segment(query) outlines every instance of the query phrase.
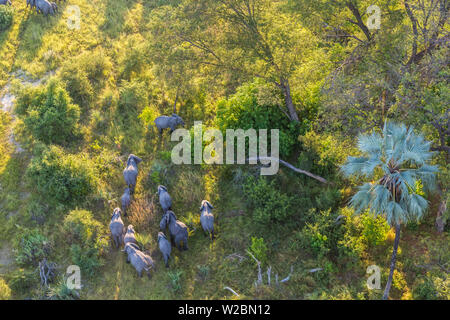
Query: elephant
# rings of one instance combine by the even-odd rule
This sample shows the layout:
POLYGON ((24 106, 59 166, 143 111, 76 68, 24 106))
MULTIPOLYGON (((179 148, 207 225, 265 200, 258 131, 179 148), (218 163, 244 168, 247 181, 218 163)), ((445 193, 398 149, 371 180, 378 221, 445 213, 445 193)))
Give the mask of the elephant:
POLYGON ((182 118, 176 114, 174 113, 173 112, 172 116, 160 116, 155 119, 154 122, 160 134, 162 134, 162 130, 169 128, 171 129, 170 133, 171 133, 175 130, 177 125, 181 125, 184 126, 185 124, 182 118))
POLYGON ((172 205, 172 201, 171 197, 168 192, 167 188, 165 186, 159 185, 158 188, 158 192, 160 203, 164 213, 168 210, 171 210, 172 205))
POLYGON ((124 250, 127 254, 127 262, 130 262, 134 267, 138 273, 139 277, 142 277, 142 272, 145 271, 150 279, 151 278, 150 269, 153 268, 154 270, 154 263, 151 257, 139 250, 137 246, 131 243, 126 243, 124 250))
POLYGON ((57 8, 55 3, 50 3, 49 1, 45 0, 35 0, 35 4, 37 13, 41 12, 42 13, 46 16, 49 14, 53 15, 54 14, 55 14, 57 8))
POLYGON ((11 7, 12 4, 10 0, 0 0, 0 5, 10 5, 11 7))
POLYGON ((133 225, 128 225, 127 230, 124 236, 124 245, 127 245, 127 243, 132 243, 137 245, 137 241, 135 235, 135 231, 133 225))
POLYGON ((161 221, 160 228, 163 224, 164 230, 166 226, 168 226, 171 239, 172 243, 177 246, 177 248, 181 251, 180 241, 183 241, 183 250, 188 250, 187 239, 188 241, 188 229, 186 225, 180 221, 176 219, 174 212, 169 209, 165 214, 163 218, 164 222, 161 221))
POLYGON ((115 208, 113 212, 113 213, 110 224, 110 228, 111 234, 117 248, 121 245, 123 244, 123 240, 124 230, 125 232, 124 224, 121 218, 121 212, 120 208, 115 208))
POLYGON ((142 159, 132 154, 130 154, 128 158, 126 167, 123 172, 124 178, 127 185, 130 189, 131 193, 133 195, 136 184, 138 172, 138 164, 143 161, 142 160, 142 159))
POLYGON ((158 235, 158 242, 159 248, 163 256, 166 268, 167 268, 169 267, 168 262, 169 257, 170 259, 171 249, 171 244, 167 239, 164 233, 163 232, 159 232, 158 235))
POLYGON ((36 0, 27 0, 26 3, 27 3, 27 7, 30 6, 30 8, 35 8, 36 6, 36 0))
POLYGON ((121 198, 122 209, 125 217, 127 216, 127 211, 129 206, 131 202, 130 188, 126 188, 124 191, 124 193, 121 198))
POLYGON ((201 214, 200 221, 203 229, 206 233, 211 234, 211 239, 214 240, 214 216, 212 213, 213 206, 207 200, 203 200, 200 208, 201 214))

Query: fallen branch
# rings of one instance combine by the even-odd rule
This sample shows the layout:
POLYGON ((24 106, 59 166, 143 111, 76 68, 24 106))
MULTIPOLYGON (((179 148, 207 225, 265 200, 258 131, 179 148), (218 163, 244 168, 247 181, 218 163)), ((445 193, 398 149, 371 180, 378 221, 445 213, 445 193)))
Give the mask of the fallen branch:
POLYGON ((283 160, 273 157, 251 157, 253 158, 248 158, 247 161, 253 161, 264 160, 277 161, 292 170, 298 173, 304 174, 325 184, 329 183, 328 182, 327 180, 321 177, 304 170, 295 167, 291 164, 283 160))
POLYGON ((229 287, 224 287, 224 289, 228 290, 234 294, 235 295, 239 297, 239 294, 234 291, 234 290, 229 287))

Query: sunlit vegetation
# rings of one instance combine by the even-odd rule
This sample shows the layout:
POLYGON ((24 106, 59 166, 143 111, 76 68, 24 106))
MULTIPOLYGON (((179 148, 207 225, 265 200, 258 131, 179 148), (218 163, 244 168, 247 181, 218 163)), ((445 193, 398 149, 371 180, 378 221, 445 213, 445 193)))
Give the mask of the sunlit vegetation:
POLYGON ((380 29, 368 28, 366 8, 374 1, 258 0, 74 0, 69 3, 80 7, 80 29, 68 28, 68 2, 59 2, 59 13, 46 17, 26 7, 26 0, 14 0, 12 7, 0 6, 0 299, 382 299, 385 284, 391 279, 389 299, 449 299, 448 265, 450 257, 447 201, 449 196, 449 129, 448 2, 443 0, 407 1, 376 1, 382 16, 380 29), (283 166, 274 176, 261 176, 258 165, 174 165, 170 159, 173 145, 167 130, 160 136, 153 122, 159 115, 180 115, 193 135, 194 121, 202 121, 204 128, 218 128, 225 135, 227 129, 280 129, 280 159, 327 180, 325 184, 283 166), (114 246, 108 227, 114 208, 120 207, 125 185, 122 172, 130 152, 142 158, 136 188, 124 224, 134 224, 138 246, 154 260, 157 267, 150 278, 139 278, 131 265, 126 263, 126 254, 114 246), (156 190, 161 183, 169 189, 175 214, 189 229, 189 251, 173 249, 167 270, 157 242, 162 211, 156 190), (203 198, 213 203, 215 241, 211 241, 201 228, 199 207, 203 198), (67 287, 65 269, 72 264, 80 266, 82 290, 67 287), (394 142, 381 139, 385 123, 404 125, 410 134, 399 134, 394 142), (376 265, 381 269, 381 289, 367 288, 367 266, 376 265), (38 271, 43 262, 58 266, 47 284, 42 283, 38 271), (388 201, 398 186, 410 202, 388 201), (389 278, 393 244, 398 244, 395 268, 389 278), (397 225, 401 224, 401 239, 395 243, 397 225), (408 138, 422 136, 414 148, 408 138), (258 285, 258 260, 264 277, 258 285), (266 275, 269 267, 273 278, 270 286, 266 275), (275 276, 289 279, 276 285, 275 276), (434 175, 435 185, 422 169, 434 175), (225 286, 240 294, 235 297, 225 286))

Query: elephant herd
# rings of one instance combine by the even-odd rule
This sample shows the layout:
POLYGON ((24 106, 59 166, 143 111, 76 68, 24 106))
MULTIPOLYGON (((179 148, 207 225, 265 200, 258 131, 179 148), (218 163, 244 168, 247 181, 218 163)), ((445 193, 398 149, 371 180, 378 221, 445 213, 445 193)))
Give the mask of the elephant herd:
MULTIPOLYGON (((45 15, 46 16, 50 14, 51 15, 55 14, 58 10, 58 5, 54 2, 50 2, 46 0, 26 0, 27 6, 28 7, 29 5, 31 9, 35 8, 37 13, 41 13, 45 15)), ((0 0, 0 5, 12 5, 11 0, 0 0)), ((62 0, 58 0, 59 2, 62 0)))
MULTIPOLYGON (((131 153, 127 160, 125 169, 123 171, 124 180, 127 186, 121 198, 121 202, 122 208, 115 208, 111 217, 110 226, 111 236, 117 248, 123 245, 123 250, 127 255, 127 262, 132 264, 141 278, 144 270, 150 278, 150 270, 154 268, 154 263, 152 257, 141 250, 137 242, 133 225, 128 225, 127 229, 121 217, 127 217, 127 212, 131 202, 132 195, 134 194, 137 181, 138 171, 138 166, 142 161, 142 159, 131 153)), ((161 185, 158 188, 159 200, 163 213, 160 223, 160 231, 157 236, 157 243, 164 260, 165 266, 168 267, 168 261, 171 254, 172 246, 176 246, 180 250, 188 250, 188 238, 189 234, 187 226, 182 222, 178 220, 175 214, 172 210, 172 199, 166 187, 161 185), (166 229, 170 238, 170 242, 166 235, 166 229)), ((200 221, 203 229, 214 241, 214 216, 212 212, 213 207, 207 200, 203 200, 200 209, 201 214, 200 221)), ((184 124, 181 118, 175 114, 171 117, 163 116, 156 119, 155 123, 160 133, 163 129, 170 128, 172 132, 178 124, 184 124)))

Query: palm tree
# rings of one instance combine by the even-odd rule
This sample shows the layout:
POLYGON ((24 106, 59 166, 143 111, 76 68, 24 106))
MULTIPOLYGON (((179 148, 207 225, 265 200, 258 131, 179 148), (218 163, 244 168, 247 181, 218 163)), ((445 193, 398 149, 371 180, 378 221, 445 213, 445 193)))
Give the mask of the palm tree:
POLYGON ((413 221, 417 221, 422 218, 428 207, 428 201, 420 195, 420 184, 426 193, 435 187, 435 175, 438 167, 427 164, 434 154, 430 150, 431 142, 427 142, 422 135, 415 134, 412 128, 407 128, 403 125, 386 122, 381 135, 375 132, 369 135, 358 135, 358 148, 366 156, 360 157, 348 157, 346 164, 340 168, 345 176, 356 175, 368 178, 374 178, 374 180, 359 187, 359 191, 352 197, 350 204, 357 214, 367 209, 376 216, 383 215, 391 227, 395 226, 395 240, 390 265, 390 273, 383 297, 384 300, 388 298, 395 267, 398 246, 400 238, 400 225, 413 221))

